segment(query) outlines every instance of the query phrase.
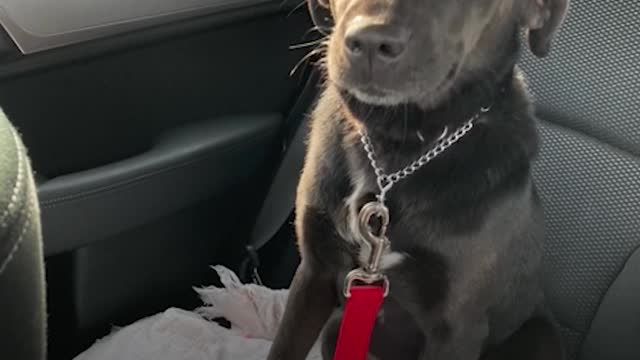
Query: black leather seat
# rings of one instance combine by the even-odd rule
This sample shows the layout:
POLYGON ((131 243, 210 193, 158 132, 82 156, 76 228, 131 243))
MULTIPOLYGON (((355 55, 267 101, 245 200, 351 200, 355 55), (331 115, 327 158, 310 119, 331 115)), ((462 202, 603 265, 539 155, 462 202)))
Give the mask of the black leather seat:
POLYGON ((571 359, 590 360, 613 360, 640 359, 640 200, 640 35, 640 1, 606 1, 572 0, 570 12, 548 58, 540 61, 527 54, 520 63, 528 78, 541 121, 542 150, 536 165, 536 175, 547 218, 547 296, 569 347, 571 359))
POLYGON ((28 157, 16 130, 12 128, 4 115, 0 110, 0 359, 23 360, 45 360, 46 326, 44 271, 40 221, 35 186, 28 157))

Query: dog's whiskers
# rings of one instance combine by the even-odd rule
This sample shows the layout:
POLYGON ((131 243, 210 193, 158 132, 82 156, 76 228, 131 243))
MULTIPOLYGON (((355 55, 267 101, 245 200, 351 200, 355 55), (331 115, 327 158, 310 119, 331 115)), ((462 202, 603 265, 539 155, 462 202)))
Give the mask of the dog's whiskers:
POLYGON ((318 26, 314 26, 307 30, 304 35, 307 36, 313 33, 314 32, 316 32, 324 35, 324 37, 326 37, 318 26))
POLYGON ((318 46, 312 50, 300 59, 294 66, 291 71, 289 75, 292 76, 298 71, 301 66, 307 62, 307 60, 311 59, 313 56, 320 55, 320 61, 324 60, 324 55, 322 54, 326 51, 327 43, 325 39, 320 39, 314 43, 318 46))
POLYGON ((323 39, 319 39, 303 43, 297 44, 296 44, 289 46, 289 50, 293 50, 305 48, 318 45, 325 41, 324 37, 323 39))
POLYGON ((288 17, 295 13, 297 11, 301 9, 306 5, 306 1, 304 0, 303 0, 290 11, 287 16, 288 17))
MULTIPOLYGON (((286 17, 289 17, 302 8, 306 5, 307 1, 305 0, 303 0, 298 4, 288 13, 286 17)), ((283 1, 281 4, 281 6, 285 6, 285 4, 287 0, 283 0, 283 1)))

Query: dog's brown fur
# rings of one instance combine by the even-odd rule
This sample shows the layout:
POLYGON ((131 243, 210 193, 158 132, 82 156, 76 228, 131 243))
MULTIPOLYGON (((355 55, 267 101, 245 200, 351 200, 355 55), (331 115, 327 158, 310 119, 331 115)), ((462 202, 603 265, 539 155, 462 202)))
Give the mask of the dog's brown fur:
POLYGON ((541 211, 529 168, 537 149, 537 137, 531 107, 524 84, 515 67, 519 48, 519 30, 528 29, 530 49, 538 56, 545 56, 566 11, 568 0, 333 0, 329 3, 311 0, 309 4, 314 22, 329 35, 327 59, 327 86, 315 109, 306 161, 298 191, 296 225, 302 260, 292 284, 286 312, 268 359, 273 360, 303 360, 324 326, 323 351, 326 360, 332 356, 339 323, 342 298, 339 291, 346 272, 358 265, 362 254, 351 224, 361 206, 372 199, 378 188, 356 131, 363 126, 371 136, 381 165, 392 172, 403 167, 432 146, 444 127, 454 129, 489 104, 492 110, 480 117, 471 133, 432 162, 395 186, 389 195, 391 252, 384 267, 392 287, 373 335, 371 354, 380 360, 395 359, 445 360, 510 359, 563 359, 562 346, 544 309, 540 273, 543 237, 541 211), (370 58, 367 63, 345 53, 346 35, 354 24, 363 25, 378 27, 405 43, 406 50, 392 61, 370 58))

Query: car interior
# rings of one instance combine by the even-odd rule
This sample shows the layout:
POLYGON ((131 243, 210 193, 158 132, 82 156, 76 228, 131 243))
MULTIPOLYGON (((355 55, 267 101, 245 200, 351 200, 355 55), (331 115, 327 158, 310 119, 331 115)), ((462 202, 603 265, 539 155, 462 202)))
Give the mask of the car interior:
MULTIPOLYGON (((298 261, 292 224, 295 188, 304 153, 307 115, 322 84, 311 52, 320 35, 314 31, 304 3, 275 0, 210 0, 78 1, 0 0, 0 107, 6 116, 0 116, 0 359, 31 360, 35 359, 70 360, 117 326, 123 326, 172 306, 192 309, 200 304, 193 287, 218 283, 209 265, 221 264, 239 272, 247 282, 258 276, 267 287, 287 288, 298 261)), ((545 282, 547 299, 566 344, 569 360, 640 359, 640 36, 640 1, 573 1, 567 18, 548 58, 536 59, 524 48, 520 64, 535 100, 542 146, 535 165, 535 178, 544 206, 547 232, 545 282)))

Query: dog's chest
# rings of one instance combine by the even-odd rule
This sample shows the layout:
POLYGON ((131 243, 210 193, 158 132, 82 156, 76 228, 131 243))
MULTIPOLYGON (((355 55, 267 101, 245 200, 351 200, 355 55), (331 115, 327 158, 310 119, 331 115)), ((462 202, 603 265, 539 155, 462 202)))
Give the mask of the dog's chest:
MULTIPOLYGON (((343 226, 343 238, 348 242, 355 251, 354 256, 361 266, 367 262, 371 253, 371 249, 363 244, 365 241, 359 227, 359 220, 360 210, 367 202, 376 201, 376 196, 378 189, 375 183, 375 179, 361 171, 354 171, 352 179, 353 190, 351 194, 345 199, 346 215, 343 226)), ((406 254, 397 248, 396 244, 391 241, 391 246, 383 255, 381 262, 381 269, 385 270, 398 265, 404 260, 406 254)))

